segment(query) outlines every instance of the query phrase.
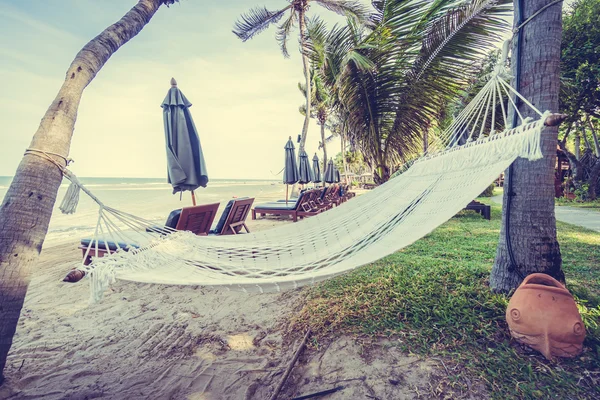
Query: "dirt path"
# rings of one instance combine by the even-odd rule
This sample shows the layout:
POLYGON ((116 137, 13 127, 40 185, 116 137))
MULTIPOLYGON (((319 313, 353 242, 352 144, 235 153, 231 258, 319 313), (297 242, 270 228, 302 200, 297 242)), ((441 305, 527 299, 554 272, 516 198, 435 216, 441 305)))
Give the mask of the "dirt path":
MULTIPOLYGON (((600 212, 593 210, 588 210, 574 207, 564 206, 556 206, 555 211, 556 219, 560 221, 579 226, 598 232, 600 232, 600 212)), ((502 204, 502 194, 491 198, 494 203, 502 204)))

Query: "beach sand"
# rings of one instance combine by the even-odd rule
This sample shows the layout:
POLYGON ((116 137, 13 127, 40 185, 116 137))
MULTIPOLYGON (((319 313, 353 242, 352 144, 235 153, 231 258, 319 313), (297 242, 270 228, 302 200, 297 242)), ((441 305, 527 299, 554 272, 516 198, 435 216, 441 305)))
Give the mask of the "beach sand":
MULTIPOLYGON (((44 248, 26 298, 5 371, 7 381, 0 389, 0 399, 203 399, 267 399, 278 384, 304 332, 285 334, 289 319, 302 304, 306 294, 305 289, 272 294, 251 294, 194 286, 170 286, 120 282, 114 284, 100 303, 89 305, 87 280, 76 284, 66 284, 61 281, 65 273, 80 263, 81 253, 72 237, 71 241, 44 248)), ((281 399, 343 386, 343 390, 328 396, 327 399, 361 399, 370 397, 384 399, 416 398, 419 391, 430 390, 431 379, 438 369, 433 362, 406 356, 390 348, 390 342, 366 343, 352 337, 340 336, 317 348, 306 349, 281 394, 281 399)), ((251 231, 266 229, 286 222, 274 219, 248 221, 251 231)))

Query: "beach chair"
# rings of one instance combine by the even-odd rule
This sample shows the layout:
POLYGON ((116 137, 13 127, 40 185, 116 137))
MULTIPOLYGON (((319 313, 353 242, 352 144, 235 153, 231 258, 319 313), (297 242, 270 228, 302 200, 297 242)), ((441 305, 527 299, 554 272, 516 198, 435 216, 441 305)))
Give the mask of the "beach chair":
POLYGON ((245 198, 234 199, 229 201, 222 214, 217 224, 216 228, 210 231, 210 234, 224 235, 235 234, 233 235, 240 233, 242 229, 245 229, 247 233, 251 233, 245 222, 255 198, 249 198, 245 197, 245 198))
POLYGON ((260 216, 270 215, 283 216, 291 216, 293 221, 296 222, 300 217, 315 215, 317 211, 313 211, 309 204, 310 196, 311 191, 306 191, 301 193, 296 202, 274 202, 258 204, 252 210, 252 220, 256 220, 257 213, 260 216))
POLYGON ((321 197, 316 199, 316 202, 323 211, 333 208, 334 203, 331 202, 331 193, 334 189, 334 186, 328 186, 330 187, 323 188, 321 193, 321 197))
POLYGON ((344 202, 354 197, 355 193, 349 191, 349 185, 344 185, 342 188, 342 197, 344 198, 344 202))
MULTIPOLYGON (((200 236, 207 236, 212 225, 219 207, 219 203, 203 205, 188 207, 172 211, 168 217, 165 226, 174 229, 188 231, 200 236)), ((140 246, 136 243, 126 243, 110 241, 106 241, 101 239, 95 240, 90 238, 86 238, 81 240, 79 248, 85 258, 89 247, 91 247, 88 255, 84 261, 84 265, 88 265, 91 261, 91 257, 102 257, 109 253, 114 253, 120 248, 126 250, 140 246)), ((161 231, 162 226, 149 229, 150 232, 167 233, 167 231, 161 231)), ((140 237, 140 242, 143 242, 144 237, 140 237)))
POLYGON ((470 210, 474 211, 478 213, 485 219, 490 220, 491 218, 491 206, 482 203, 475 200, 473 200, 463 209, 466 210, 470 210))
POLYGON ((338 206, 342 203, 342 199, 340 196, 340 186, 336 184, 335 184, 330 187, 332 188, 328 195, 328 202, 333 205, 338 206))

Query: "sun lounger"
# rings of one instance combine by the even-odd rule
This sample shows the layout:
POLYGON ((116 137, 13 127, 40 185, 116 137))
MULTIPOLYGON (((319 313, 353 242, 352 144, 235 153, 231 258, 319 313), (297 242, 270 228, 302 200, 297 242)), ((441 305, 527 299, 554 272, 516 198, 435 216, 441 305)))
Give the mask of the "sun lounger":
MULTIPOLYGON (((184 208, 172 211, 166 221, 165 226, 172 229, 190 231, 198 235, 203 236, 207 236, 212 225, 219 207, 219 203, 212 204, 208 204, 184 208)), ((131 238, 131 242, 125 243, 110 241, 106 241, 101 239, 95 240, 88 238, 82 239, 79 247, 82 251, 84 257, 88 254, 83 265, 88 265, 91 261, 91 257, 102 257, 108 253, 112 253, 116 251, 120 248, 126 250, 138 247, 148 238, 140 235, 135 235, 131 238), (89 246, 91 248, 88 253, 89 246)), ((162 227, 154 227, 149 230, 150 232, 167 233, 162 227)))
POLYGON ((463 209, 466 210, 471 210, 475 211, 481 215, 484 219, 490 220, 491 218, 491 206, 482 203, 475 200, 473 200, 463 209))
POLYGON ((241 198, 236 199, 230 200, 225 208, 217 225, 216 228, 210 231, 211 234, 225 235, 234 234, 238 234, 244 228, 248 234, 250 231, 245 223, 245 222, 255 198, 241 198))
POLYGON ((257 215, 262 216, 268 215, 287 216, 291 216, 293 221, 295 222, 302 217, 315 215, 321 211, 319 210, 315 210, 309 204, 313 191, 306 191, 301 194, 296 202, 274 202, 258 204, 252 210, 252 219, 255 220, 257 215))

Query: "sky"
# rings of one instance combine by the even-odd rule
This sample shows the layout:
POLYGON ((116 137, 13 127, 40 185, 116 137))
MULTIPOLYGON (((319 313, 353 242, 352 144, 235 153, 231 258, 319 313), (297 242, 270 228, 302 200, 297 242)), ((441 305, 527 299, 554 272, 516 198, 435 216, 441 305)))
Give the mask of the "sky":
MULTIPOLYGON (((290 59, 283 58, 275 40, 275 30, 271 28, 246 43, 241 42, 231 31, 237 16, 256 5, 264 5, 271 9, 286 6, 286 0, 238 0, 216 1, 183 0, 178 4, 161 8, 140 34, 116 52, 84 92, 80 106, 69 156, 75 160, 71 168, 75 174, 85 177, 166 177, 165 143, 161 103, 170 87, 170 77, 175 77, 181 90, 192 103, 191 111, 200 136, 210 178, 279 179, 278 173, 283 167, 284 146, 289 136, 296 138, 301 131, 304 117, 297 110, 304 100, 296 85, 303 80, 302 66, 295 39, 290 41, 290 59)), ((120 18, 135 4, 135 0, 0 0, 0 122, 0 176, 12 176, 44 113, 55 97, 64 79, 65 73, 76 53, 92 38, 120 18)), ((311 120, 306 149, 310 157, 317 151, 321 127, 311 120)), ((318 6, 313 6, 309 13, 318 13, 332 25, 343 20, 318 6)), ((339 141, 333 141, 327 149, 333 155, 339 151, 339 141)))

